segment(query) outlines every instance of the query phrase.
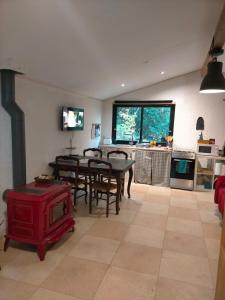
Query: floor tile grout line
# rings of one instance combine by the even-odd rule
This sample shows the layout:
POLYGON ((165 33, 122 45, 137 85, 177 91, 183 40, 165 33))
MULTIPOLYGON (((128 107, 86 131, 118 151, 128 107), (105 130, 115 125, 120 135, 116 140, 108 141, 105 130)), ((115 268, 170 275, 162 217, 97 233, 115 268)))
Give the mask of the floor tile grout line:
MULTIPOLYGON (((95 297, 102 284, 104 280, 107 275, 107 274, 109 271, 112 266, 113 268, 112 263, 114 258, 119 249, 120 248, 123 241, 121 240, 119 241, 120 243, 112 258, 107 270, 106 271, 104 276, 98 286, 98 288, 97 288, 92 300, 94 300, 95 297)), ((123 240, 125 236, 126 235, 124 235, 123 240)), ((127 230, 128 232, 128 229, 127 230)))
MULTIPOLYGON (((31 297, 28 299, 26 300, 31 300, 33 296, 39 289, 43 289, 49 291, 49 292, 53 292, 64 296, 69 296, 73 298, 75 297, 69 294, 64 293, 49 289, 50 288, 43 287, 39 286, 41 287, 38 287, 36 291, 32 293, 31 297)), ((78 300, 83 300, 85 299, 81 299, 81 298, 78 300)))
MULTIPOLYGON (((40 286, 49 276, 58 266, 64 258, 64 254, 58 253, 56 254, 60 254, 58 255, 63 256, 56 265, 55 265, 53 270, 51 270, 51 271, 47 276, 47 277, 42 280, 39 284, 36 284, 25 281, 18 279, 13 278, 5 276, 1 272, 0 270, 0 277, 6 278, 17 281, 27 284, 29 284, 35 286, 40 286)), ((35 252, 27 252, 31 254, 33 253, 36 257, 37 253, 35 252)), ((23 254, 23 252, 22 252, 17 255, 19 255, 23 254)), ((41 263, 38 256, 39 263, 41 263)), ((17 258, 16 256, 15 261, 17 258)), ((22 251, 24 251, 23 249, 22 251)))
POLYGON ((208 252, 208 250, 205 237, 204 238, 204 242, 206 247, 207 255, 208 265, 210 273, 211 283, 212 281, 212 285, 215 289, 213 274, 212 273, 210 262, 210 258, 208 252))
POLYGON ((203 237, 206 250, 208 264, 209 272, 210 270, 210 275, 212 286, 215 290, 214 280, 210 264, 210 260, 207 246, 206 239, 204 232, 203 224, 204 222, 202 220, 200 212, 201 210, 198 205, 198 209, 201 223, 203 232, 203 237))
POLYGON ((32 297, 37 291, 40 287, 40 285, 35 285, 30 283, 24 282, 24 281, 12 278, 3 276, 0 275, 0 277, 4 278, 4 279, 17 282, 21 284, 24 284, 33 286, 35 289, 32 293, 28 300, 30 300, 32 297))
MULTIPOLYGON (((201 285, 188 282, 183 280, 170 278, 165 276, 161 276, 161 278, 168 280, 175 281, 188 285, 195 287, 202 288, 210 290, 215 291, 215 288, 213 287, 208 287, 201 285)), ((155 298, 154 300, 156 300, 155 298)), ((182 300, 181 298, 180 300, 182 300)))
POLYGON ((159 282, 160 272, 163 256, 163 252, 164 246, 166 235, 166 229, 168 221, 169 215, 169 209, 171 205, 171 196, 170 194, 169 203, 167 218, 166 225, 164 229, 164 236, 162 244, 161 255, 160 263, 159 266, 157 279, 156 284, 155 291, 154 300, 158 300, 156 299, 157 295, 157 291, 159 286, 159 282))
MULTIPOLYGON (((120 243, 111 260, 110 264, 109 264, 104 276, 103 277, 98 286, 95 293, 94 294, 92 300, 94 300, 94 299, 97 294, 97 293, 101 286, 103 282, 106 277, 108 272, 109 272, 110 268, 113 267, 112 264, 114 258, 116 254, 119 250, 119 248, 120 248, 126 234, 125 234, 122 240, 119 240, 120 243)), ((128 229, 127 227, 126 233, 127 233, 128 229)), ((130 225, 129 223, 128 227, 130 225)), ((137 212, 136 213, 137 215, 137 212)))
MULTIPOLYGON (((208 265, 210 273, 210 277, 212 282, 212 286, 211 290, 215 290, 212 278, 212 273, 210 267, 208 254, 207 252, 207 257, 208 265)), ((156 287, 156 291, 155 295, 154 300, 158 300, 156 299, 157 295, 157 291, 159 282, 159 277, 160 277, 158 274, 158 278, 156 287)), ((163 243, 162 253, 163 253, 165 238, 166 233, 166 229, 165 228, 165 233, 163 243)), ((203 239, 205 244, 206 252, 207 250, 206 244, 205 241, 205 237, 203 233, 203 239)), ((158 273, 160 274, 160 270, 163 256, 162 258, 161 256, 161 259, 159 271, 158 273)), ((200 216, 200 210, 198 206, 197 207, 198 212, 199 214, 199 218, 200 216)), ((169 214, 169 210, 168 209, 167 222, 168 223, 169 214)), ((200 221, 202 229, 203 231, 202 221, 200 217, 200 221)), ((187 282, 182 281, 178 280, 179 281, 187 284, 187 282)), ((163 276, 161 277, 165 278, 170 279, 168 278, 163 276)), ((170 200, 170 206, 168 207, 171 207, 171 202, 170 200)), ((194 286, 194 284, 190 284, 192 285, 194 286)), ((199 286, 198 284, 197 286, 199 286)), ((200 287, 202 287, 201 285, 200 287)), ((189 284, 191 283, 188 283, 189 284)))
MULTIPOLYGON (((103 280, 106 274, 108 271, 110 265, 105 263, 95 261, 88 259, 87 259, 76 257, 71 256, 67 255, 68 256, 75 259, 81 260, 88 261, 92 263, 102 264, 107 265, 107 268, 105 272, 105 275, 104 275, 102 280, 103 280)), ((77 297, 70 294, 59 292, 55 290, 52 290, 43 286, 42 285, 45 280, 47 280, 50 275, 50 273, 47 278, 40 284, 39 288, 47 289, 54 292, 63 294, 74 298, 74 297, 77 298, 77 297)), ((80 297, 78 298, 82 300, 80 297)), ((102 282, 101 280, 100 284, 102 282)))
POLYGON ((109 264, 101 281, 99 282, 98 287, 97 287, 95 292, 92 298, 92 300, 94 300, 95 297, 97 293, 100 288, 100 287, 102 284, 104 280, 107 275, 108 271, 109 272, 111 265, 112 264, 109 264))
MULTIPOLYGON (((120 244, 113 256, 110 264, 109 267, 106 272, 97 289, 95 294, 93 298, 94 299, 104 280, 107 275, 107 272, 108 274, 110 268, 113 268, 113 264, 112 266, 113 261, 121 246, 125 241, 124 239, 129 229, 128 227, 127 230, 125 231, 127 231, 122 240, 120 240, 120 244)), ((117 268, 128 271, 133 272, 140 274, 150 275, 153 276, 153 275, 140 272, 132 271, 134 270, 129 270, 125 268, 117 267, 117 268)), ((128 226, 132 225, 132 224, 136 217, 139 211, 138 209, 136 212, 135 210, 135 218, 134 216, 133 221, 130 222, 128 226)))
MULTIPOLYGON (((100 261, 93 259, 81 257, 80 256, 76 256, 68 254, 68 256, 76 259, 77 257, 77 259, 86 260, 92 262, 98 263, 100 264, 111 265, 112 259, 113 261, 114 253, 113 256, 110 263, 108 263, 100 261)), ((113 241, 117 241, 121 244, 121 241, 117 240, 114 240, 110 239, 113 241)), ((120 246, 120 245, 119 245, 116 251, 117 253, 117 251, 120 246)), ((94 237, 96 236, 92 236, 90 237, 94 237)), ((104 239, 106 238, 101 238, 104 239)))

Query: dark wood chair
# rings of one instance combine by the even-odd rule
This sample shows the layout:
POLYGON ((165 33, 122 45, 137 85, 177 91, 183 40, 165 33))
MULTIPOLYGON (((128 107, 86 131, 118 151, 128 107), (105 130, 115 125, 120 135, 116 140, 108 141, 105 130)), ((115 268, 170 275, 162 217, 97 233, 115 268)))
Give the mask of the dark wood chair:
POLYGON ((79 176, 79 159, 76 157, 71 155, 69 156, 57 156, 56 159, 56 179, 69 182, 72 184, 72 188, 74 191, 74 206, 76 206, 76 199, 82 196, 85 196, 85 202, 87 205, 87 200, 88 190, 87 181, 86 179, 79 176), (72 160, 74 164, 74 168, 72 172, 67 170, 66 166, 66 162, 67 162, 72 160), (78 190, 79 191, 83 191, 84 193, 78 196, 77 195, 78 190))
POLYGON ((111 151, 107 153, 107 158, 122 158, 127 160, 128 158, 128 154, 126 152, 119 150, 115 150, 111 151))
MULTIPOLYGON (((127 161, 128 157, 128 154, 126 152, 119 150, 114 150, 107 153, 107 158, 111 158, 126 159, 127 161)), ((123 196, 124 194, 124 188, 125 180, 125 176, 121 178, 121 193, 123 196)), ((113 178, 113 182, 116 182, 116 179, 113 178)), ((120 196, 120 201, 121 199, 121 195, 120 196)))
POLYGON ((95 156, 97 158, 102 158, 102 156, 103 154, 101 149, 97 148, 86 148, 88 149, 84 149, 83 152, 83 156, 87 156, 88 151, 90 154, 90 156, 95 156))
POLYGON ((101 200, 106 201, 106 217, 108 217, 109 213, 109 205, 115 203, 116 210, 116 214, 119 214, 119 198, 117 194, 117 184, 111 182, 112 176, 112 164, 108 162, 96 159, 91 159, 88 161, 89 175, 89 189, 90 187, 89 195, 89 212, 91 215, 92 211, 92 204, 94 199, 96 200, 96 204, 98 204, 98 201, 101 200), (106 194, 106 199, 100 198, 99 197, 99 193, 103 193, 106 194), (105 181, 100 180, 102 177, 106 177, 105 181), (114 197, 114 200, 110 201, 110 197, 114 197))
MULTIPOLYGON (((87 193, 88 189, 88 177, 87 173, 79 171, 79 178, 84 180, 85 184, 85 185, 86 197, 88 193, 88 191, 87 193)), ((74 155, 70 154, 70 157, 78 158, 76 157, 80 155, 74 155)), ((82 196, 82 195, 78 197, 76 198, 78 198, 82 196)), ((85 201, 87 204, 86 200, 85 201)), ((82 190, 81 188, 80 190, 82 190)))

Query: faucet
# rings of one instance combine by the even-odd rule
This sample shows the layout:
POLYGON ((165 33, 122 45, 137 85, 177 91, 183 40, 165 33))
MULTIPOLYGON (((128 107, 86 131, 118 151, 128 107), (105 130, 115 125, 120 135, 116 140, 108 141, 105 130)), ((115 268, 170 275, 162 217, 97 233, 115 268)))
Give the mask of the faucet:
POLYGON ((134 138, 133 134, 134 135, 133 131, 131 134, 131 140, 133 143, 134 138))
POLYGON ((130 145, 133 145, 134 143, 134 132, 132 130, 131 135, 131 140, 129 142, 130 145))

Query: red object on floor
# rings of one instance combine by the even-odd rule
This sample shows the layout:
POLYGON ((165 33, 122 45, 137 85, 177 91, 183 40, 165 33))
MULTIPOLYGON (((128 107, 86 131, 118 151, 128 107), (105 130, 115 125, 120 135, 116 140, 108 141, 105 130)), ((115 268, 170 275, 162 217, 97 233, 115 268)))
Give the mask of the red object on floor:
POLYGON ((6 251, 10 240, 15 240, 19 242, 36 245, 38 254, 40 260, 44 260, 47 245, 58 241, 67 232, 71 230, 73 231, 75 222, 72 215, 71 185, 68 183, 63 183, 59 182, 55 183, 43 184, 33 182, 15 189, 6 191, 4 197, 7 203, 7 232, 5 236, 5 241, 4 250, 6 251))
POLYGON ((216 182, 215 185, 215 189, 214 200, 218 205, 219 210, 223 216, 224 212, 225 198, 225 176, 221 176, 219 177, 218 177, 216 182))

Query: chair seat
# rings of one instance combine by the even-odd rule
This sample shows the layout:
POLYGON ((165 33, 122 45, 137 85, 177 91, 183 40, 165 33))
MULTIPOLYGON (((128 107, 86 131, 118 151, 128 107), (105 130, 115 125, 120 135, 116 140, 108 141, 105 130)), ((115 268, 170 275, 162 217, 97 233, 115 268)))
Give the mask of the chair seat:
POLYGON ((112 191, 112 190, 116 190, 117 189, 117 185, 113 183, 110 183, 110 186, 108 182, 96 181, 92 184, 92 188, 99 191, 103 192, 107 192, 107 190, 112 191))
POLYGON ((86 178, 78 178, 77 180, 77 184, 78 186, 87 184, 86 180, 84 179, 86 178))
MULTIPOLYGON (((61 179, 59 180, 70 182, 74 187, 75 185, 75 178, 71 177, 64 176, 59 178, 61 179)), ((82 185, 86 184, 85 183, 85 179, 81 178, 78 178, 77 181, 77 186, 82 185)))
MULTIPOLYGON (((102 177, 104 181, 108 179, 110 177, 106 175, 102 176, 102 177)), ((116 177, 114 176, 110 176, 112 181, 116 182, 116 177)), ((126 179, 125 178, 125 174, 122 174, 121 179, 122 180, 126 179)))

